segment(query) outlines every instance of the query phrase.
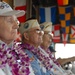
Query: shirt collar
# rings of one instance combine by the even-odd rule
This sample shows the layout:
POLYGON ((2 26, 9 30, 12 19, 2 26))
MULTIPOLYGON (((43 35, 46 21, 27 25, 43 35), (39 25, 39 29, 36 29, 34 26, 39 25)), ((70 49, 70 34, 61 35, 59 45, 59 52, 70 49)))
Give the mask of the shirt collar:
POLYGON ((6 43, 1 40, 0 41, 0 45, 5 44, 7 47, 12 48, 14 43, 12 41, 11 43, 7 45, 6 43))

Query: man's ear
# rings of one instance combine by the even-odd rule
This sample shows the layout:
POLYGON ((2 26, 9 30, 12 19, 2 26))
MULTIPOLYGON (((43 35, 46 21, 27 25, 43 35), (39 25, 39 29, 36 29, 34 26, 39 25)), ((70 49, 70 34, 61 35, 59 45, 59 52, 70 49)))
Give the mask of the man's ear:
POLYGON ((24 32, 24 37, 26 40, 30 40, 29 39, 28 33, 24 32))

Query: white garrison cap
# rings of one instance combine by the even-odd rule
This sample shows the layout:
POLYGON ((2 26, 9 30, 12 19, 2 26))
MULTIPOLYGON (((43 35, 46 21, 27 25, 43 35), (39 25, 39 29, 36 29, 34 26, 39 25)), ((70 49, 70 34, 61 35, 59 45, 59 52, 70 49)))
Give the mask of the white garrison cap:
POLYGON ((40 25, 41 29, 44 31, 48 31, 49 33, 47 34, 50 34, 53 38, 52 27, 52 22, 45 22, 41 24, 40 25))
POLYGON ((44 31, 48 31, 52 32, 52 22, 45 22, 41 24, 40 25, 41 29, 44 31))
POLYGON ((0 2, 0 16, 10 16, 14 15, 18 17, 22 16, 26 13, 25 12, 24 10, 13 10, 8 3, 4 2, 0 2))
POLYGON ((27 21, 19 27, 19 31, 22 35, 25 31, 27 31, 33 28, 39 27, 40 29, 40 26, 37 20, 38 19, 31 19, 33 20, 29 20, 27 21))

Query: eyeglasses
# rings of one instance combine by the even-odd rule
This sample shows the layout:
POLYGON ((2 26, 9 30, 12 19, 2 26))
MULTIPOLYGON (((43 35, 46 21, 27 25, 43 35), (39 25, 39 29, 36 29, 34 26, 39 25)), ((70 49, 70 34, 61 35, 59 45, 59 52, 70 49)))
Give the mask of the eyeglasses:
POLYGON ((40 30, 36 30, 36 33, 40 34, 40 32, 43 36, 44 35, 44 31, 40 30))
POLYGON ((34 30, 30 30, 26 32, 37 32, 35 33, 40 34, 44 35, 44 31, 38 29, 34 30))
POLYGON ((53 33, 49 32, 44 32, 44 34, 47 34, 53 37, 53 33))

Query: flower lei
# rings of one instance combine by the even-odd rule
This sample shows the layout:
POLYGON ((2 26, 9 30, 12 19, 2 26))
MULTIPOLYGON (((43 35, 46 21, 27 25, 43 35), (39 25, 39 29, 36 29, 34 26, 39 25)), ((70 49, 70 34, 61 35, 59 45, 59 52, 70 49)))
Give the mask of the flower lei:
POLYGON ((47 50, 44 50, 48 53, 49 57, 50 58, 51 58, 56 65, 60 66, 60 65, 55 58, 56 57, 52 57, 52 54, 48 48, 47 50))
POLYGON ((14 45, 12 49, 10 48, 8 48, 6 49, 7 46, 4 44, 0 45, 0 68, 6 67, 4 66, 7 64, 8 64, 12 70, 10 71, 12 71, 12 75, 29 75, 30 71, 29 70, 29 60, 28 55, 24 52, 23 51, 20 45, 16 46, 16 43, 14 43, 14 45), (21 61, 19 63, 17 60, 18 59, 21 61), (17 57, 18 55, 18 58, 17 57))
POLYGON ((52 70, 50 69, 54 66, 52 65, 51 65, 50 61, 49 63, 50 59, 50 58, 45 56, 41 51, 41 50, 34 48, 34 46, 32 46, 29 44, 22 44, 20 45, 24 48, 22 49, 27 49, 31 51, 33 54, 37 56, 37 57, 48 70, 52 70))

